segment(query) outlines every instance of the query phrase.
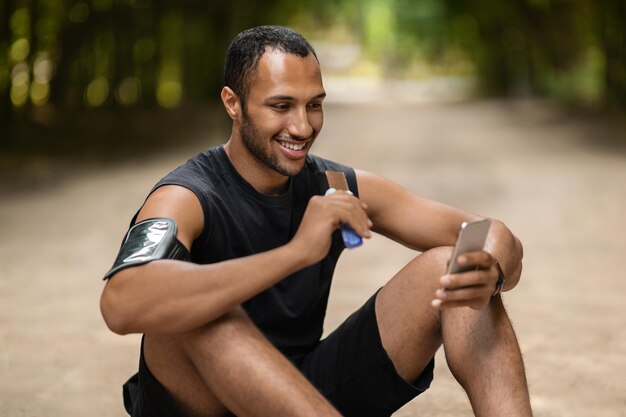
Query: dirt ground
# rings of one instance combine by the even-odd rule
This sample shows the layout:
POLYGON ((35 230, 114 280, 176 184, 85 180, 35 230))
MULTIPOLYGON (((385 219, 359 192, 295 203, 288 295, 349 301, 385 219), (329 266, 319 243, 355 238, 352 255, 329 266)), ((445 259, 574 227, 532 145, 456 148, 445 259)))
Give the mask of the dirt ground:
MULTIPOLYGON (((314 149, 314 153, 387 176, 418 194, 505 221, 525 244, 525 268, 521 284, 504 297, 525 357, 534 411, 537 417, 626 416, 626 277, 623 266, 626 249, 626 134, 596 121, 569 115, 544 102, 480 102, 460 104, 405 103, 393 106, 327 104, 326 125, 314 149)), ((74 177, 34 190, 0 197, 0 417, 123 416, 121 384, 136 369, 139 335, 117 336, 106 329, 97 306, 103 284, 100 278, 112 262, 128 221, 153 183, 215 138, 206 132, 199 132, 196 144, 146 161, 139 158, 111 166, 77 169, 74 177)), ((360 248, 344 254, 337 270, 326 327, 332 329, 415 254, 377 236, 360 248)), ((433 388, 394 414, 398 417, 414 415, 472 416, 468 400, 446 368, 443 356, 439 353, 433 388)))

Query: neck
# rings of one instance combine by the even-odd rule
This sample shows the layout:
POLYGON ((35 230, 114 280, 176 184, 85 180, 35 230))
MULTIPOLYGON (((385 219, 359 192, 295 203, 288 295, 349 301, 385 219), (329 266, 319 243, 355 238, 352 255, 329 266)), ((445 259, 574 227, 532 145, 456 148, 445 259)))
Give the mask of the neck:
POLYGON ((248 150, 241 140, 237 140, 232 134, 229 140, 223 147, 230 161, 239 174, 258 192, 267 195, 278 195, 283 193, 287 189, 289 178, 269 168, 252 154, 248 150))

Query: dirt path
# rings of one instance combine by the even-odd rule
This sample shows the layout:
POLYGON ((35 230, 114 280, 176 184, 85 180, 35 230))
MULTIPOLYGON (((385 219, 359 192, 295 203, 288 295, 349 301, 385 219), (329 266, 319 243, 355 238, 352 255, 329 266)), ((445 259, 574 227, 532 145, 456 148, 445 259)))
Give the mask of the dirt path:
MULTIPOLYGON (((521 285, 505 297, 525 355, 534 409, 537 417, 576 416, 626 416, 626 308, 624 304, 626 281, 623 265, 626 242, 624 215, 626 204, 626 146, 611 146, 609 139, 619 139, 626 145, 626 136, 565 115, 545 104, 491 102, 457 105, 351 106, 329 103, 325 129, 316 146, 315 153, 388 176, 417 193, 506 221, 525 243, 525 271, 521 285)), ((137 160, 106 169, 80 170, 76 178, 32 193, 0 198, 0 417, 123 416, 120 385, 137 366, 138 336, 119 337, 106 330, 99 313, 100 276, 110 265, 127 222, 153 183, 204 145, 199 145, 151 160, 137 160)), ((337 272, 326 328, 331 329, 413 256, 410 252, 378 237, 343 257, 337 272)), ((467 399, 445 368, 445 360, 440 355, 433 388, 394 415, 472 416, 467 399)))

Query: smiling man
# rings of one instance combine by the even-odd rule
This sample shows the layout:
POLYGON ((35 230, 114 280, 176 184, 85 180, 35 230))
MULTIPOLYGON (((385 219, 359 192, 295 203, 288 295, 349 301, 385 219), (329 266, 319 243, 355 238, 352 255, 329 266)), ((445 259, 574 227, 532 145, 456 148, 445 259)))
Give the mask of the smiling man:
POLYGON ((226 57, 225 85, 220 96, 233 124, 229 142, 195 156, 157 183, 136 216, 110 272, 100 301, 106 324, 117 334, 143 333, 139 370, 124 386, 125 407, 132 416, 388 416, 431 385, 434 354, 443 344, 450 369, 469 396, 475 414, 486 416, 527 416, 531 414, 523 364, 517 342, 498 293, 514 288, 521 275, 522 246, 503 223, 493 220, 485 250, 466 254, 461 261, 472 270, 452 275, 445 274, 460 223, 481 218, 467 212, 415 196, 387 179, 312 155, 308 152, 322 128, 324 91, 319 63, 312 47, 303 37, 286 27, 264 26, 244 31, 233 40, 226 57), (375 232, 422 252, 331 334, 320 341, 333 272, 344 245, 339 228, 346 223, 363 239, 375 232), (345 173, 351 193, 342 191, 324 195, 329 186, 324 173, 329 170, 345 173))

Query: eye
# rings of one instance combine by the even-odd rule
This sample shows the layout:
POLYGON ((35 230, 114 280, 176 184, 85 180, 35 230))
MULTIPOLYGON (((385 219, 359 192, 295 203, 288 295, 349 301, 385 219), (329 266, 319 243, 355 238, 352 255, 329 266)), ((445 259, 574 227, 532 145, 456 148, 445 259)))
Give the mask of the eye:
POLYGON ((289 104, 285 103, 277 103, 270 106, 274 109, 274 110, 282 112, 287 111, 289 108, 289 104))
POLYGON ((320 102, 311 102, 313 103, 309 103, 307 107, 314 110, 320 110, 322 107, 322 103, 320 102))

